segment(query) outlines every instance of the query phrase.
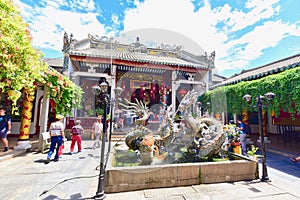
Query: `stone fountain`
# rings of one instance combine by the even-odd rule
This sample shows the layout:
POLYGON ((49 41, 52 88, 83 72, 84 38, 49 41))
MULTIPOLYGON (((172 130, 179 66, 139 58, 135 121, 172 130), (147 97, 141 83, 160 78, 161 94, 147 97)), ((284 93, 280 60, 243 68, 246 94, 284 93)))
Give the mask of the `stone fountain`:
POLYGON ((125 144, 115 146, 113 151, 109 157, 105 178, 105 192, 110 193, 155 188, 185 186, 206 183, 229 182, 245 180, 252 180, 258 178, 258 161, 224 151, 223 147, 226 137, 223 131, 223 125, 217 120, 209 116, 195 116, 192 112, 192 105, 195 105, 198 94, 193 91, 189 91, 179 104, 177 112, 181 113, 179 120, 172 116, 171 109, 166 109, 165 116, 157 132, 154 132, 147 128, 147 121, 149 117, 149 110, 143 103, 136 100, 136 103, 128 102, 119 104, 125 108, 133 112, 138 116, 135 129, 131 131, 126 135, 125 144), (136 166, 128 166, 117 167, 118 154, 126 154, 125 159, 127 163, 136 166), (231 160, 226 159, 230 153, 231 160))

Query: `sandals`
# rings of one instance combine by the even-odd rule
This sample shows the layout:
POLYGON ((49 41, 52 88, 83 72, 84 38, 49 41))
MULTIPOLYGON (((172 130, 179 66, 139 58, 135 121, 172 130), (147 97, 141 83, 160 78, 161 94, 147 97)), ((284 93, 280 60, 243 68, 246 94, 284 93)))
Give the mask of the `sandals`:
POLYGON ((291 161, 295 163, 297 163, 298 162, 296 158, 290 158, 291 161))

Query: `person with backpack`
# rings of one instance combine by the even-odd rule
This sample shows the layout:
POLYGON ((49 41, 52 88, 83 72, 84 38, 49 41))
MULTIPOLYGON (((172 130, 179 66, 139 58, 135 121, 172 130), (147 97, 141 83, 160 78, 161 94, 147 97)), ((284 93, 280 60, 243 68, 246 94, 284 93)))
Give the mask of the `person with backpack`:
POLYGON ((1 140, 4 146, 4 152, 7 152, 9 150, 7 136, 11 131, 11 118, 10 116, 6 114, 6 109, 4 107, 0 107, 0 134, 1 140))
POLYGON ((78 149, 78 153, 82 151, 82 135, 84 130, 82 126, 81 127, 81 122, 80 120, 76 120, 75 122, 75 126, 73 126, 71 130, 72 130, 72 131, 71 135, 72 133, 71 141, 72 139, 70 150, 70 154, 72 155, 74 151, 75 144, 77 143, 78 149))

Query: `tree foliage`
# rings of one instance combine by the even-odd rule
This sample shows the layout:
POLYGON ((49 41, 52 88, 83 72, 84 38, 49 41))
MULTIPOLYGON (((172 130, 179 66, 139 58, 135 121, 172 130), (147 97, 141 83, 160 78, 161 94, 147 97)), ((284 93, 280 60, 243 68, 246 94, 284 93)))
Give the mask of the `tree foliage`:
POLYGON ((259 79, 248 81, 243 81, 236 84, 218 87, 214 89, 207 92, 198 98, 200 102, 201 100, 203 106, 208 102, 212 103, 210 105, 213 112, 218 113, 224 112, 239 113, 243 110, 248 110, 256 106, 255 98, 259 95, 264 95, 269 92, 273 92, 276 95, 272 103, 268 107, 268 111, 274 111, 275 115, 278 116, 281 109, 286 112, 294 114, 296 113, 300 113, 300 64, 297 64, 295 67, 282 72, 277 74, 273 74, 259 79), (252 106, 248 105, 243 98, 244 94, 249 94, 253 97, 251 102, 252 106))
POLYGON ((43 55, 33 47, 31 43, 31 37, 30 32, 28 28, 28 24, 24 22, 18 10, 10 0, 0 0, 0 81, 0 89, 4 92, 11 90, 15 90, 19 91, 25 86, 29 88, 34 87, 34 82, 37 81, 44 84, 43 74, 47 69, 47 67, 40 59, 43 55))
POLYGON ((32 46, 32 40, 28 25, 21 17, 20 12, 11 0, 0 0, 0 92, 8 94, 8 99, 12 101, 12 106, 13 112, 17 99, 21 96, 20 91, 24 88, 34 88, 38 85, 42 86, 47 85, 49 93, 47 93, 48 97, 54 100, 56 104, 56 111, 60 114, 64 114, 71 113, 71 109, 80 106, 82 95, 82 89, 76 85, 66 77, 48 68, 48 67, 41 59, 43 54, 32 46))

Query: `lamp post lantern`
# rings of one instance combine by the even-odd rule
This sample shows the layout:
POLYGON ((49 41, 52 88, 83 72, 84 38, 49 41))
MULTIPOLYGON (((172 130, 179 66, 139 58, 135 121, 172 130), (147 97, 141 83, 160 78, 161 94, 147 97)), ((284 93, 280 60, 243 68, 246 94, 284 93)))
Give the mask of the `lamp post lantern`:
POLYGON ((105 81, 104 81, 98 86, 94 86, 93 89, 95 94, 96 94, 96 98, 102 98, 100 99, 95 99, 102 102, 104 106, 103 107, 104 111, 103 118, 103 123, 102 140, 101 144, 100 163, 100 169, 98 181, 98 186, 96 194, 94 197, 94 199, 100 200, 105 199, 106 196, 104 191, 105 171, 104 160, 105 150, 105 146, 107 127, 107 122, 106 124, 107 118, 107 112, 108 106, 110 99, 110 97, 108 93, 108 83, 105 81), (102 95, 97 95, 98 94, 104 94, 102 95))
MULTIPOLYGON (((265 97, 268 101, 272 101, 276 94, 269 92, 264 95, 265 96, 258 95, 256 99, 256 105, 258 110, 259 124, 259 129, 261 146, 262 156, 262 175, 261 180, 262 182, 266 182, 269 181, 269 177, 268 176, 266 160, 265 143, 264 135, 263 130, 263 120, 262 111, 264 106, 268 106, 266 105, 264 105, 264 101, 265 97)), ((251 95, 247 94, 245 95, 244 95, 243 99, 249 104, 251 103, 251 99, 252 99, 251 95)))

